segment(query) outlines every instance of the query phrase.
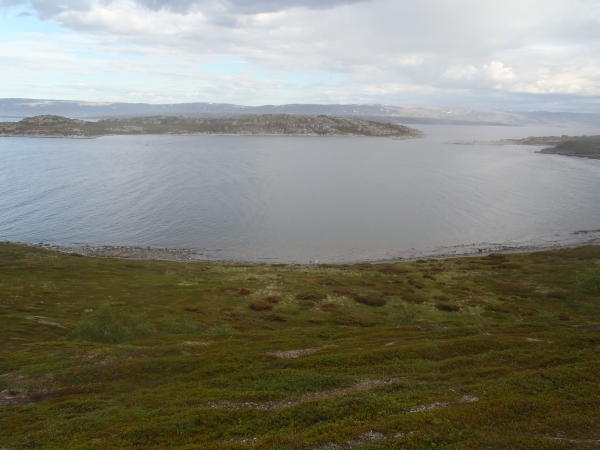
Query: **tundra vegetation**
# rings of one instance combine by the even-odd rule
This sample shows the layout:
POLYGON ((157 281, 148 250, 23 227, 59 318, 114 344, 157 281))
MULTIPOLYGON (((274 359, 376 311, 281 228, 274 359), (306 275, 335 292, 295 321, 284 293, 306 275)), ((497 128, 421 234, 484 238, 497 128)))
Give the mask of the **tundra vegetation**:
POLYGON ((212 135, 216 134, 237 135, 291 135, 336 136, 352 135, 358 136, 403 137, 420 137, 421 133, 417 130, 401 125, 362 119, 353 117, 311 116, 275 114, 247 115, 228 117, 201 117, 159 116, 119 119, 109 119, 93 122, 50 115, 30 117, 14 123, 0 123, 0 136, 63 137, 94 137, 106 135, 172 134, 189 135, 212 135))
POLYGON ((180 262, 91 258, 33 247, 0 243, 0 448, 7 449, 173 449, 336 449, 441 448, 464 449, 596 449, 600 443, 600 271, 600 246, 530 253, 397 263, 306 266, 180 262))

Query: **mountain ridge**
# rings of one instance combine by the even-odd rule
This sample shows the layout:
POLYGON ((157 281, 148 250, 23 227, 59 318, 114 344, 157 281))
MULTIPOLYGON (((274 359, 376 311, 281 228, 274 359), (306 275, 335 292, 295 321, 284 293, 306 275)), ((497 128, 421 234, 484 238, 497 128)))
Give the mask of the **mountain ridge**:
POLYGON ((100 102, 15 98, 2 98, 0 102, 0 116, 20 118, 45 114, 59 115, 74 118, 100 119, 105 118, 122 118, 138 116, 171 115, 198 116, 230 116, 248 114, 328 115, 337 117, 352 116, 368 119, 377 117, 380 122, 384 118, 391 123, 514 126, 569 126, 600 127, 600 114, 564 112, 483 110, 460 108, 426 107, 408 107, 378 104, 297 104, 248 106, 225 103, 200 102, 160 104, 113 102, 100 102))

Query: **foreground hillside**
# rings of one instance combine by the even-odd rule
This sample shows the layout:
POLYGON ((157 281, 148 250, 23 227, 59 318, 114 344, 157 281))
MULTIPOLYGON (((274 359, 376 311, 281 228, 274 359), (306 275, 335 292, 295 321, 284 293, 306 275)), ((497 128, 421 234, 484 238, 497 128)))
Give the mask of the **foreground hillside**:
POLYGON ((93 137, 106 135, 125 134, 201 134, 268 135, 274 134, 280 135, 341 136, 348 135, 361 136, 418 137, 422 134, 416 130, 400 125, 347 117, 343 118, 327 116, 300 116, 277 114, 267 114, 265 115, 247 115, 231 117, 207 118, 160 116, 125 119, 110 119, 92 122, 49 115, 30 117, 15 123, 0 123, 0 136, 65 137, 93 137))
POLYGON ((11 244, 0 244, 0 448, 89 449, 246 449, 385 449, 389 448, 516 449, 593 449, 600 445, 600 268, 600 247, 393 264, 295 266, 96 259, 11 244))

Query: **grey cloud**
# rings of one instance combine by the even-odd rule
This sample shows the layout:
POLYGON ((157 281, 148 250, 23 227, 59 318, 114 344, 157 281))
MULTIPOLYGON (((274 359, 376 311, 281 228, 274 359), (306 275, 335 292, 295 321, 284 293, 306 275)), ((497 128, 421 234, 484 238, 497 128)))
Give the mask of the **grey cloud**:
POLYGON ((177 13, 186 13, 195 8, 202 8, 208 6, 215 6, 219 9, 228 13, 239 14, 253 14, 282 11, 297 7, 309 9, 328 9, 343 5, 364 2, 370 0, 232 0, 217 2, 210 2, 206 0, 136 0, 138 4, 142 5, 153 11, 165 10, 177 13))
POLYGON ((27 2, 24 0, 0 0, 0 6, 3 7, 8 7, 20 5, 24 4, 27 2))
MULTIPOLYGON (((211 81, 196 88, 216 101, 228 100, 235 103, 278 102, 277 97, 286 94, 289 101, 315 101, 385 103, 421 102, 425 104, 479 105, 496 104, 546 104, 584 104, 583 98, 595 102, 600 94, 600 69, 598 63, 600 3, 596 0, 494 0, 485 3, 478 0, 374 0, 370 2, 351 0, 190 0, 95 0, 91 11, 85 0, 29 0, 41 14, 51 15, 69 9, 55 19, 60 25, 85 34, 100 43, 103 52, 109 49, 121 60, 132 54, 172 61, 191 79, 179 82, 180 76, 159 61, 153 70, 132 59, 132 67, 152 75, 158 86, 169 86, 173 91, 193 89, 199 83, 193 66, 223 60, 241 61, 242 69, 233 76, 202 74, 211 81), (319 85, 322 75, 335 74, 336 85, 319 85), (284 10, 288 12, 264 17, 252 15, 256 13, 284 10), (290 72, 298 74, 286 78, 290 72)), ((121 67, 113 72, 131 74, 134 69, 121 67)), ((4 3, 20 0, 0 0, 4 3)), ((596 102, 590 108, 600 108, 596 102)))
MULTIPOLYGON (((31 7, 42 19, 48 19, 66 11, 89 11, 91 6, 88 0, 0 0, 0 6, 5 7, 20 5, 31 7)), ((21 16, 29 16, 33 14, 27 12, 23 12, 18 15, 21 16)))

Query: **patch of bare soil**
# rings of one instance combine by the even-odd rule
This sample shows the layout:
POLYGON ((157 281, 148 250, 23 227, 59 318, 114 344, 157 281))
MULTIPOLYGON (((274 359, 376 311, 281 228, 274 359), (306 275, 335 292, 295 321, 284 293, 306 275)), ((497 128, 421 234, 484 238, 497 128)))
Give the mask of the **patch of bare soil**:
POLYGON ((387 439, 387 437, 384 433, 375 432, 371 430, 354 439, 348 440, 342 445, 337 444, 333 443, 324 444, 320 446, 313 449, 314 450, 333 450, 350 449, 367 442, 376 442, 381 441, 387 439))
POLYGON ((403 380, 402 378, 392 378, 390 379, 368 379, 362 380, 348 388, 309 393, 301 397, 278 401, 262 402, 232 402, 228 401, 214 402, 208 402, 207 406, 214 408, 220 408, 232 410, 247 409, 254 409, 266 411, 274 411, 285 408, 294 406, 300 403, 316 401, 324 399, 338 397, 371 389, 380 386, 399 382, 403 380))
POLYGON ((19 389, 8 389, 0 392, 0 406, 17 406, 34 403, 39 403, 52 398, 53 395, 51 391, 45 390, 31 391, 31 392, 19 389))
POLYGON ((433 403, 428 405, 424 405, 416 406, 410 409, 409 411, 410 413, 421 412, 426 412, 441 408, 444 408, 450 405, 449 404, 448 402, 435 402, 433 403))
POLYGON ((560 441, 578 444, 590 443, 591 444, 600 444, 600 439, 579 439, 569 438, 561 436, 556 436, 558 437, 548 437, 546 438, 555 441, 560 441))
POLYGON ((280 358, 290 359, 314 353, 331 346, 324 346, 317 348, 312 348, 297 350, 281 351, 267 352, 267 355, 274 356, 280 358))
POLYGON ((183 343, 187 345, 200 346, 207 346, 211 344, 213 342, 211 341, 186 341, 183 343))

